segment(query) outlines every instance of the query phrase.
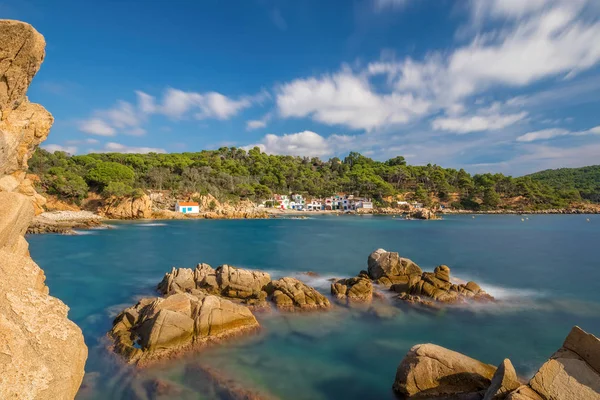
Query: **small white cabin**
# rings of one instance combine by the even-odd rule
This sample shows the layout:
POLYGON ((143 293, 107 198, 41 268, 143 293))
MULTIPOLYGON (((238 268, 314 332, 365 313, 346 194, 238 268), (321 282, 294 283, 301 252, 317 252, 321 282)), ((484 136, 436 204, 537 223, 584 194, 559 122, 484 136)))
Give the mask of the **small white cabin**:
POLYGON ((199 207, 199 203, 195 202, 182 202, 178 201, 175 207, 175 211, 187 214, 190 213, 198 213, 200 212, 199 207))

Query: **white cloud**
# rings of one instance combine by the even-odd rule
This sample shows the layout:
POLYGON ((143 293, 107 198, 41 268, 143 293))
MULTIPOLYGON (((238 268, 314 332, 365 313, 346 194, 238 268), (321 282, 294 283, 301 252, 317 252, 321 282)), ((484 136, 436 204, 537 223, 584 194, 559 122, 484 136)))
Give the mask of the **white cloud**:
POLYGON ((234 99, 216 92, 199 93, 182 91, 178 89, 168 88, 164 93, 161 104, 157 104, 156 98, 142 91, 136 91, 137 106, 125 101, 119 100, 114 107, 106 110, 98 110, 94 112, 92 117, 79 123, 79 128, 82 132, 105 136, 113 136, 119 133, 137 136, 146 135, 146 130, 142 127, 150 116, 156 114, 161 114, 174 119, 178 119, 191 116, 197 119, 205 119, 210 118, 225 120, 237 115, 240 111, 257 103, 262 103, 269 95, 264 91, 254 96, 244 96, 234 99))
POLYGON ((143 113, 148 114, 154 113, 156 110, 155 98, 152 96, 145 93, 141 91, 135 91, 138 98, 138 102, 139 108, 143 113))
POLYGON ((164 149, 160 148, 144 147, 135 147, 127 146, 119 143, 111 142, 107 142, 102 152, 134 153, 139 154, 152 153, 167 153, 164 149))
POLYGON ((175 119, 182 118, 189 112, 193 112, 195 118, 202 119, 213 118, 223 120, 229 119, 259 100, 258 96, 252 97, 242 97, 235 99, 226 96, 216 92, 201 93, 193 92, 188 92, 177 89, 168 88, 163 97, 162 105, 157 111, 175 119))
POLYGON ((580 131, 572 131, 562 128, 554 128, 541 130, 530 132, 520 136, 516 140, 519 142, 530 142, 542 140, 546 140, 558 137, 565 136, 580 136, 600 134, 600 126, 597 126, 588 130, 580 131))
POLYGON ((265 128, 272 117, 272 113, 268 112, 270 113, 265 114, 262 118, 255 120, 250 120, 246 122, 246 129, 249 130, 253 130, 263 128, 265 128))
POLYGON ((522 120, 527 116, 527 112, 522 112, 518 113, 508 114, 475 115, 459 117, 443 117, 435 119, 432 123, 433 129, 453 132, 461 134, 476 132, 497 130, 502 129, 522 120))
POLYGON ((98 144, 99 142, 98 140, 91 138, 86 138, 88 139, 78 140, 72 140, 66 141, 66 144, 71 145, 91 144, 98 144))
POLYGON ((430 107, 429 102, 415 98, 411 93, 401 93, 379 94, 372 87, 367 77, 353 73, 349 68, 344 68, 339 72, 333 75, 326 75, 318 78, 298 79, 278 88, 276 100, 279 112, 284 117, 311 117, 316 121, 331 125, 343 125, 353 129, 363 129, 368 131, 385 126, 409 122, 414 118, 428 112, 430 107))
POLYGON ((42 146, 45 150, 46 150, 52 153, 56 151, 66 152, 66 153, 70 154, 74 154, 78 151, 76 146, 63 146, 55 144, 46 144, 42 146))
POLYGON ((331 155, 347 147, 353 137, 341 135, 331 135, 326 138, 312 131, 297 132, 299 133, 285 134, 280 136, 272 134, 267 134, 260 143, 255 144, 243 147, 247 150, 257 146, 264 152, 271 154, 292 155, 298 156, 321 157, 331 155))
POLYGON ((91 118, 93 119, 84 120, 79 123, 79 129, 83 132, 90 134, 98 135, 103 136, 112 136, 116 135, 116 131, 110 124, 103 120, 99 118, 91 118))

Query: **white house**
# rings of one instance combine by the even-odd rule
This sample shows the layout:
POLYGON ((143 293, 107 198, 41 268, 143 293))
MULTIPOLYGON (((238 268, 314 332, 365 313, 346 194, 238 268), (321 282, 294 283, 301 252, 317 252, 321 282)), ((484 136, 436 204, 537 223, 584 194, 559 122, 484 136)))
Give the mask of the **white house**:
POLYGON ((371 209, 373 209, 373 204, 371 201, 365 200, 361 200, 356 204, 356 208, 371 209))
POLYGON ((315 211, 322 210, 323 208, 323 204, 321 200, 312 200, 311 202, 306 205, 307 210, 310 211, 315 211))
POLYGON ((187 214, 190 213, 198 213, 200 212, 199 208, 199 204, 196 202, 189 202, 177 201, 175 208, 175 211, 187 214))

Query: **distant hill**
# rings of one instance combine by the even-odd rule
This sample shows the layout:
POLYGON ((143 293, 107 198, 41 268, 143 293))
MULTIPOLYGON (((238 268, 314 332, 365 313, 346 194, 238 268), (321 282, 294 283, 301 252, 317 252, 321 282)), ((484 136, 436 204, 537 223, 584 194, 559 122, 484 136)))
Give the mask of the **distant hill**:
POLYGON ((600 203, 600 165, 596 165, 577 168, 564 168, 552 170, 545 170, 527 176, 534 180, 552 187, 558 190, 570 190, 574 189, 578 191, 582 199, 588 200, 596 203, 600 203))

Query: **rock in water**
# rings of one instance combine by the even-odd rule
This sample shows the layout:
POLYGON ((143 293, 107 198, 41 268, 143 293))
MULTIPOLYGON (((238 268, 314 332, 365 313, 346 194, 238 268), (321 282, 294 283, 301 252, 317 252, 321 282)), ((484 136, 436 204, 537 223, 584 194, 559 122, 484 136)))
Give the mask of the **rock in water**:
POLYGON ((331 307, 329 300, 324 296, 313 288, 294 278, 286 277, 271 282, 267 287, 267 291, 278 309, 292 311, 297 309, 306 311, 307 310, 327 309, 331 307))
POLYGON ((323 309, 331 307, 329 300, 315 289, 294 278, 287 277, 272 282, 270 275, 265 272, 242 269, 227 265, 223 265, 215 269, 206 264, 199 264, 194 270, 182 268, 178 269, 173 268, 171 272, 166 274, 157 288, 160 293, 166 295, 184 292, 195 294, 210 294, 217 295, 248 306, 254 310, 268 308, 267 297, 271 299, 280 310, 292 311, 296 309, 309 310, 323 309))
POLYGON ((411 280, 419 277, 422 273, 421 268, 415 263, 409 259, 400 257, 398 253, 394 252, 388 252, 383 249, 378 249, 369 255, 368 260, 368 274, 371 279, 377 283, 388 287, 394 284, 408 284, 411 280))
POLYGON ((28 245, 23 236, 35 213, 39 213, 45 199, 36 193, 30 180, 26 178, 27 162, 37 147, 47 136, 53 121, 51 114, 39 105, 30 103, 25 96, 28 87, 44 59, 45 39, 30 25, 16 21, 0 20, 0 356, 0 399, 66 399, 74 397, 82 381, 87 351, 81 330, 67 318, 68 307, 58 299, 50 296, 43 272, 29 256, 28 245))
POLYGON ((109 335, 113 339, 115 351, 120 354, 129 362, 142 366, 172 355, 204 346, 206 343, 219 341, 227 337, 255 330, 259 327, 257 320, 247 307, 216 296, 193 295, 188 293, 179 293, 163 298, 146 298, 119 314, 115 320, 109 335))
POLYGON ((358 276, 353 278, 337 280, 331 284, 331 293, 339 300, 347 304, 356 303, 367 303, 371 302, 373 295, 373 286, 367 274, 362 273, 358 276))
POLYGON ((493 376, 491 384, 485 395, 484 400, 503 400, 511 392, 517 389, 521 386, 515 370, 509 359, 505 359, 500 365, 493 376))
POLYGON ((461 354, 433 344, 414 345, 398 367, 393 389, 398 394, 409 397, 434 398, 450 398, 454 396, 476 393, 482 394, 489 387, 496 368, 461 354))
POLYGON ((222 265, 215 270, 209 264, 198 264, 195 270, 184 268, 172 269, 171 273, 167 273, 157 288, 160 293, 165 295, 183 292, 213 294, 228 298, 252 306, 262 307, 266 305, 266 286, 271 282, 270 274, 260 271, 254 271, 242 269, 227 265, 222 265))

